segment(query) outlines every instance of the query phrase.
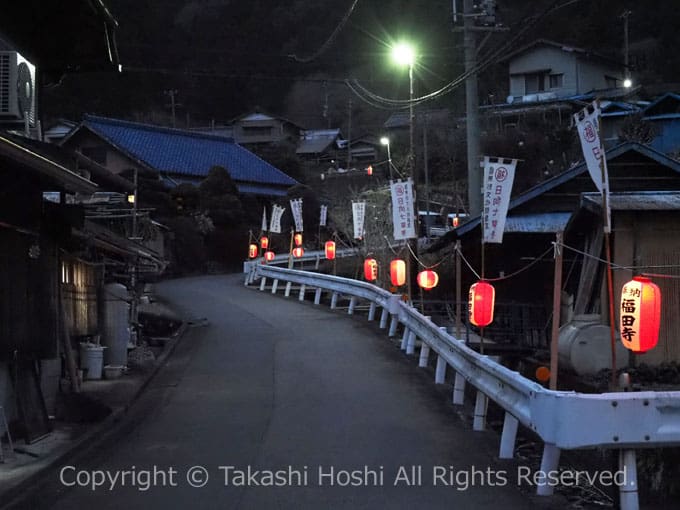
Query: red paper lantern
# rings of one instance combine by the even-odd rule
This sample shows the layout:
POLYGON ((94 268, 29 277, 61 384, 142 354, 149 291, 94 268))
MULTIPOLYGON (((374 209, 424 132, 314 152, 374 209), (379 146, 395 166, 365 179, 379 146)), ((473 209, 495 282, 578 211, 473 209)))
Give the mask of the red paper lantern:
POLYGON ((438 284, 439 278, 438 274, 432 270, 425 270, 418 273, 417 278, 417 284, 425 290, 430 290, 438 284))
POLYGON ((267 236, 262 236, 260 239, 260 247, 264 250, 266 250, 268 248, 269 244, 269 240, 267 236))
POLYGON ((248 255, 249 253, 249 258, 253 258, 257 257, 258 252, 258 248, 256 244, 250 244, 249 246, 249 250, 248 255))
POLYGON ((455 229, 456 228, 459 226, 459 217, 456 215, 455 215, 452 220, 452 225, 455 229))
POLYGON ((390 277, 392 285, 397 287, 403 285, 406 280, 406 265, 404 260, 399 259, 391 260, 390 267, 390 277))
POLYGON ((267 251, 264 253, 264 257, 267 262, 268 262, 272 261, 275 257, 275 253, 272 251, 267 251))
POLYGON ((636 353, 643 353, 655 347, 658 340, 660 326, 661 304, 661 295, 659 287, 648 278, 637 276, 623 286, 621 294, 620 313, 620 327, 621 341, 626 348, 636 353))
POLYGON ((333 241, 328 240, 325 244, 325 255, 326 259, 331 260, 335 259, 336 255, 336 243, 333 241))
POLYGON ((297 247, 293 249, 293 255, 295 258, 299 258, 303 256, 304 254, 304 249, 301 247, 297 247))
POLYGON ((495 296, 495 290, 492 285, 484 281, 480 281, 471 286, 469 292, 469 319, 472 324, 479 327, 484 327, 490 324, 493 320, 495 296))
POLYGON ((372 176, 373 174, 373 167, 370 165, 369 165, 366 170, 367 170, 367 175, 372 176))
POLYGON ((366 281, 375 281, 378 276, 378 264, 376 260, 372 258, 367 258, 364 263, 364 273, 366 281))
POLYGON ((303 241, 303 237, 301 233, 298 233, 294 235, 294 242, 295 246, 301 246, 303 241))

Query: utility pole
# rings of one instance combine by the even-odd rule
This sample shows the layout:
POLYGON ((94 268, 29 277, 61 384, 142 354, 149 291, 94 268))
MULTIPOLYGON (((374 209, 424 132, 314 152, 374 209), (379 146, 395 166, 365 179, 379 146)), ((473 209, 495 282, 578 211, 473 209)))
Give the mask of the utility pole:
POLYGON ((352 113, 352 101, 353 100, 349 99, 348 106, 348 124, 347 147, 347 170, 349 170, 351 166, 351 135, 352 113))
POLYGON ((625 77, 624 86, 626 86, 627 80, 630 80, 629 57, 629 17, 633 12, 629 10, 625 10, 620 16, 624 21, 624 66, 625 64, 624 77, 625 77))
POLYGON ((467 76, 465 84, 466 106, 466 127, 467 147, 468 191, 469 215, 473 217, 481 214, 481 172, 479 164, 479 148, 478 85, 477 74, 473 71, 477 65, 476 50, 476 35, 474 31, 473 0, 464 0, 463 30, 464 44, 464 56, 465 72, 467 76))
POLYGON ((170 105, 165 106, 170 106, 171 110, 172 122, 172 127, 175 128, 176 126, 176 108, 182 105, 176 103, 176 96, 179 91, 175 89, 172 89, 164 91, 165 95, 169 96, 170 100, 170 105))

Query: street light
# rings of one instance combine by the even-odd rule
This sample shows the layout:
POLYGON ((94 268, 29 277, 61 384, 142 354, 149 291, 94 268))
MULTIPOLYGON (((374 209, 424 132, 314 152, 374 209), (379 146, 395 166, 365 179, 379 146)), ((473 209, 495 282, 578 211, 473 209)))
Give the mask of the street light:
POLYGON ((389 169, 390 180, 393 180, 392 165, 391 155, 390 148, 390 141, 388 137, 384 136, 385 137, 381 137, 380 142, 382 145, 386 146, 387 150, 388 163, 389 169))
MULTIPOLYGON (((407 177, 413 178, 413 187, 414 217, 417 222, 418 213, 415 178, 414 129, 414 113, 413 104, 414 90, 413 69, 416 59, 416 54, 415 49, 411 44, 404 42, 398 42, 392 49, 392 59, 399 65, 404 66, 408 66, 409 80, 409 152, 407 160, 407 177)), ((417 249, 417 232, 416 235, 416 242, 412 243, 410 239, 407 242, 408 246, 414 246, 407 255, 407 290, 409 302, 412 298, 412 292, 411 273, 412 259, 417 249)))

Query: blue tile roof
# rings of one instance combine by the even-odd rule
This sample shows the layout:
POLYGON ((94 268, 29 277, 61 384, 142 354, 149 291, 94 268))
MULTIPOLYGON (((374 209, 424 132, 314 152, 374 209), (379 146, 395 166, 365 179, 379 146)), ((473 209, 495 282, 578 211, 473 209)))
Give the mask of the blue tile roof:
POLYGON ((217 165, 225 168, 234 181, 256 183, 279 186, 293 186, 298 182, 229 138, 189 131, 162 127, 101 117, 86 115, 83 125, 136 159, 163 173, 197 177, 207 176, 211 168, 217 165))

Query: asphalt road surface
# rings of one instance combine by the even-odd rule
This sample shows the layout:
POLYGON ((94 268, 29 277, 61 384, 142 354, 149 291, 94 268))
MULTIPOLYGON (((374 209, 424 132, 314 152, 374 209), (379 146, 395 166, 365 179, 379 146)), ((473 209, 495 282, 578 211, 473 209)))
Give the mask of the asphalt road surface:
POLYGON ((125 417, 115 437, 84 457, 77 458, 54 471, 49 482, 32 490, 23 504, 30 509, 244 509, 487 509, 564 508, 563 500, 536 497, 526 478, 520 480, 519 463, 496 459, 500 438, 493 432, 474 433, 441 389, 434 385, 431 372, 421 369, 362 314, 350 317, 341 311, 298 301, 244 287, 241 275, 199 277, 158 283, 157 293, 190 317, 207 318, 207 325, 189 329, 168 361, 125 417))

